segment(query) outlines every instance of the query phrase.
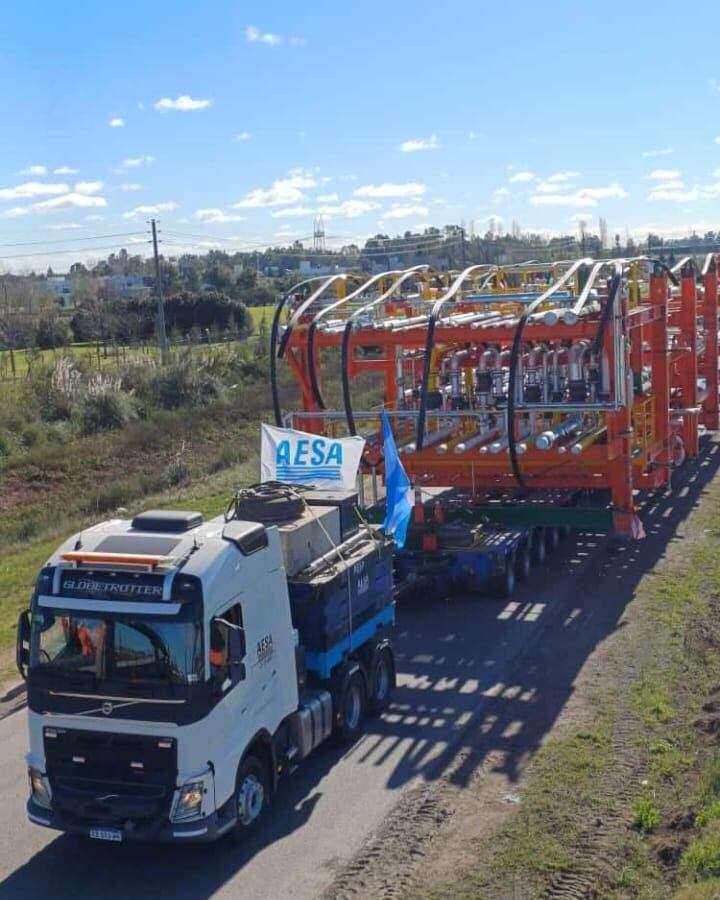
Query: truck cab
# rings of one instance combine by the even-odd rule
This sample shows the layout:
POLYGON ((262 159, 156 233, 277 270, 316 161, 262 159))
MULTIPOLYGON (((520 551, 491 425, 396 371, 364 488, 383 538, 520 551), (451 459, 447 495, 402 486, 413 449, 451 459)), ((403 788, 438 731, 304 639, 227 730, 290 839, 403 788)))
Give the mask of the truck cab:
MULTIPOLYGON (((281 530, 258 522, 219 518, 204 523, 198 513, 151 511, 129 520, 110 520, 66 540, 40 571, 30 609, 21 615, 18 627, 18 664, 28 683, 30 818, 36 824, 106 840, 210 840, 253 824, 273 794, 279 774, 292 768, 333 730, 343 717, 350 654, 341 651, 321 680, 309 685, 297 629, 293 625, 281 530)), ((366 703, 371 694, 368 649, 363 649, 366 703)), ((373 632, 372 653, 380 646, 380 619, 373 632)))

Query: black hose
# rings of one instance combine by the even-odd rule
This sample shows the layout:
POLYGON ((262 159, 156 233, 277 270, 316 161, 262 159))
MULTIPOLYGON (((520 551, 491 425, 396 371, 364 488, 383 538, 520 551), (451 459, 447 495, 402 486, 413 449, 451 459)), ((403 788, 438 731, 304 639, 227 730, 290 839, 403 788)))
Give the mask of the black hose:
POLYGON ((321 410, 327 409, 321 393, 315 365, 314 348, 314 339, 317 325, 316 320, 313 320, 308 327, 307 340, 307 361, 309 378, 312 393, 315 401, 321 410))
POLYGON ((352 333, 353 320, 351 317, 347 322, 344 329, 343 334, 341 350, 341 378, 344 409, 349 433, 353 436, 357 435, 356 426, 353 413, 350 392, 350 382, 348 370, 349 354, 349 346, 352 333))
POLYGON ((281 298, 276 307, 273 318, 270 337, 269 365, 270 369, 270 379, 273 407, 276 425, 279 427, 283 427, 282 412, 279 397, 277 379, 277 363, 278 355, 277 351, 278 335, 281 316, 287 301, 291 295, 288 293, 281 298))

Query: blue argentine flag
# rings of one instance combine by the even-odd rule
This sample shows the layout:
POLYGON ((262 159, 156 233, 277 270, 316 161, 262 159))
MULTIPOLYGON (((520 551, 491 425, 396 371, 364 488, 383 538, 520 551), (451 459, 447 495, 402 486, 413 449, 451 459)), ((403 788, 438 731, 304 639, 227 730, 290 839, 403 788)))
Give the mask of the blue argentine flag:
POLYGON ((386 535, 391 536, 399 549, 405 545, 406 534, 412 511, 412 506, 408 497, 408 491, 411 487, 409 479, 400 461, 394 437, 386 413, 382 413, 384 448, 386 491, 386 515, 383 525, 386 535))

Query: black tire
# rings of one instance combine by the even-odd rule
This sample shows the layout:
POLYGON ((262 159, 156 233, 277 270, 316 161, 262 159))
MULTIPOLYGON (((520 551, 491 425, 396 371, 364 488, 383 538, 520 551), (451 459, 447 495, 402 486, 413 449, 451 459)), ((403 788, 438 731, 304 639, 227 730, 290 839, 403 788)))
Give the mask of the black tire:
POLYGON ((237 822, 235 826, 228 835, 234 842, 240 842, 255 831, 268 805, 270 793, 269 773, 265 764, 257 757, 251 754, 243 759, 238 769, 234 799, 237 822))
POLYGON ((389 706, 393 690, 395 686, 395 672, 393 656, 390 648, 386 646, 377 651, 371 664, 369 676, 370 692, 368 704, 368 711, 377 716, 389 706))
POLYGON ((363 719, 366 710, 367 700, 365 681, 360 671, 355 671, 345 682, 341 695, 338 709, 339 717, 336 721, 335 730, 335 738, 341 744, 347 745, 353 743, 360 734, 363 719))
POLYGON ((505 566, 505 570, 501 575, 495 576, 491 579, 490 586, 490 591, 492 595, 503 599, 509 598, 514 592, 516 581, 515 566, 515 562, 513 558, 507 558, 505 566))
POLYGON ((545 562, 547 554, 546 537, 544 528, 537 528, 533 534, 532 547, 532 552, 533 560, 536 565, 541 565, 545 562))
POLYGON ((529 542, 525 542, 518 547, 515 566, 516 579, 520 582, 524 582, 528 580, 530 576, 532 567, 532 554, 529 542))
POLYGON ((546 529, 546 546, 549 553, 555 552, 559 548, 560 542, 560 529, 556 527, 546 529))

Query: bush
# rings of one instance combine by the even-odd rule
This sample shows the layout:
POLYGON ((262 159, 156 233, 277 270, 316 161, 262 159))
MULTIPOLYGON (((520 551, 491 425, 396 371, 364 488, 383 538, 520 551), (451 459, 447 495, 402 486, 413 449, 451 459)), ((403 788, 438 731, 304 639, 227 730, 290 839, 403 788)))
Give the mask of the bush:
POLYGON ((634 821, 635 826, 644 832, 651 832, 658 826, 660 819, 658 810, 653 797, 647 795, 637 800, 633 807, 634 821))
POLYGON ((40 318, 38 322, 35 334, 35 341, 39 349, 52 349, 65 346, 68 342, 70 335, 68 325, 54 314, 50 314, 40 318))
POLYGON ((159 406, 164 409, 175 409, 186 406, 191 407, 201 406, 218 398, 222 390, 221 380, 213 374, 204 363, 187 353, 180 356, 176 361, 161 368, 151 369, 147 374, 135 372, 136 389, 139 399, 149 406, 159 406))
POLYGON ((687 874, 698 880, 700 879, 720 876, 720 823, 712 822, 701 836, 692 841, 683 855, 681 862, 681 868, 687 874))
POLYGON ((119 391, 105 391, 93 394, 88 393, 81 401, 78 416, 81 430, 83 434, 88 435, 111 429, 118 429, 124 427, 136 416, 136 412, 131 397, 119 391))

